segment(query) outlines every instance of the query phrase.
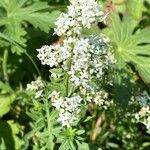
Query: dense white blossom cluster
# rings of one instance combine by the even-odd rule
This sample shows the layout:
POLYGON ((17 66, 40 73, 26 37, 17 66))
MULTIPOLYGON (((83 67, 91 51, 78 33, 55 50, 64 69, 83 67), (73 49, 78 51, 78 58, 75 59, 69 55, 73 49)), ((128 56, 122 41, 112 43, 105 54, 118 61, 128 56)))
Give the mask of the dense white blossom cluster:
POLYGON ((80 34, 82 27, 90 28, 91 27, 93 23, 95 23, 99 21, 102 21, 104 14, 99 5, 95 0, 69 0, 71 5, 69 6, 68 7, 68 12, 66 13, 62 13, 55 23, 56 27, 55 29, 55 33, 59 36, 65 35, 70 36, 73 34, 80 34))
POLYGON ((35 81, 30 82, 32 83, 27 84, 27 88, 26 89, 27 91, 31 91, 35 92, 35 97, 36 99, 40 97, 42 95, 44 87, 45 87, 43 82, 39 79, 35 81))
POLYGON ((51 98, 52 106, 53 106, 59 111, 59 115, 58 122, 59 122, 63 125, 61 126, 65 126, 69 127, 77 118, 78 113, 79 115, 81 104, 82 99, 79 95, 75 94, 71 96, 73 97, 61 97, 59 93, 55 91, 53 91, 49 96, 50 100, 51 98))
POLYGON ((38 53, 37 57, 40 59, 42 64, 45 65, 49 65, 50 67, 57 66, 62 62, 65 61, 69 56, 70 58, 71 53, 70 53, 72 48, 71 44, 72 44, 74 39, 70 37, 69 38, 64 40, 63 43, 63 45, 57 44, 58 45, 53 45, 47 46, 49 45, 44 46, 40 49, 37 49, 38 53))
POLYGON ((90 88, 88 84, 89 81, 90 83, 92 79, 96 77, 98 79, 102 79, 104 74, 106 70, 111 69, 115 61, 112 53, 109 49, 108 44, 109 46, 108 42, 107 38, 106 38, 101 35, 102 36, 92 36, 88 38, 82 40, 80 39, 77 44, 77 45, 74 50, 73 64, 72 65, 71 71, 75 72, 75 74, 74 74, 79 82, 83 87, 87 89, 90 88))
POLYGON ((108 46, 108 44, 109 40, 103 36, 99 36, 92 36, 88 38, 71 38, 65 39, 63 45, 56 45, 44 46, 40 49, 36 50, 39 52, 38 57, 41 61, 43 65, 44 64, 51 66, 49 67, 60 66, 65 70, 68 70, 68 58, 72 57, 71 58, 71 66, 68 72, 70 76, 70 80, 76 85, 74 86, 82 86, 86 89, 90 89, 91 88, 89 84, 89 83, 96 75, 96 78, 102 79, 103 75, 104 75, 105 71, 111 68, 115 62, 114 56, 113 55, 108 46))
MULTIPOLYGON (((63 70, 64 74, 69 78, 66 82, 72 83, 74 89, 78 89, 78 94, 72 93, 68 97, 68 94, 63 97, 58 91, 53 91, 49 96, 53 107, 59 111, 59 116, 58 120, 62 125, 68 127, 76 120, 81 108, 80 108, 84 99, 84 104, 89 102, 93 102, 99 106, 108 106, 111 102, 105 103, 108 98, 108 94, 104 90, 100 90, 96 84, 92 82, 97 80, 102 81, 107 71, 111 70, 113 65, 115 61, 114 57, 110 49, 109 43, 109 39, 102 35, 95 35, 87 37, 80 37, 82 27, 83 28, 91 28, 92 25, 104 19, 103 13, 100 8, 98 3, 94 0, 70 0, 70 6, 68 6, 68 13, 62 13, 56 22, 55 34, 59 36, 63 36, 64 38, 61 44, 52 45, 48 46, 44 46, 40 49, 37 49, 38 53, 37 57, 40 59, 42 64, 57 68, 63 70), (87 97, 88 93, 90 96, 87 97)), ((52 73, 52 77, 59 77, 56 73, 52 73)))

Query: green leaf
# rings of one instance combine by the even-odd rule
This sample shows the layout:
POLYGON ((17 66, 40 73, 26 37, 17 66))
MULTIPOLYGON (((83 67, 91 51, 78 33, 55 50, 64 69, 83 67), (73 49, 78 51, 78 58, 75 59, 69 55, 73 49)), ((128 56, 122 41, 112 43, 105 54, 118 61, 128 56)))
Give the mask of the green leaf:
POLYGON ((143 0, 127 0, 126 4, 128 9, 128 12, 136 19, 140 19, 142 16, 143 8, 144 8, 143 4, 143 0))
POLYGON ((124 17, 122 21, 121 20, 118 15, 114 14, 112 16, 112 21, 108 28, 104 31, 110 38, 112 41, 115 52, 115 53, 117 60, 117 65, 118 69, 122 69, 124 68, 126 64, 131 63, 135 67, 139 74, 145 82, 149 84, 150 82, 150 40, 149 42, 150 36, 150 28, 135 30, 137 25, 139 23, 129 17, 124 17))
POLYGON ((127 109, 128 103, 130 100, 133 94, 132 94, 134 90, 135 86, 135 83, 133 82, 132 75, 129 71, 130 71, 130 69, 126 67, 127 68, 125 68, 121 70, 116 70, 115 75, 115 97, 114 97, 117 103, 118 102, 122 107, 123 108, 125 109, 126 107, 127 109))
POLYGON ((51 121, 52 122, 54 122, 58 116, 58 111, 52 111, 49 118, 51 121))
POLYGON ((143 148, 149 147, 150 146, 150 142, 144 142, 142 145, 143 148))
POLYGON ((12 90, 10 86, 6 84, 1 81, 0 82, 0 89, 5 92, 10 93, 8 92, 12 92, 12 90))
POLYGON ((119 147, 119 145, 115 143, 111 142, 108 142, 107 145, 111 148, 113 148, 118 149, 119 147))
MULTIPOLYGON (((15 122, 11 120, 6 122, 5 121, 1 121, 0 124, 0 142, 1 140, 3 141, 3 145, 5 145, 7 149, 15 150, 20 149, 24 142, 17 136, 20 132, 20 130, 18 124, 14 123, 15 122)), ((1 148, 1 143, 0 146, 1 148)))
POLYGON ((97 147, 94 145, 83 142, 80 143, 77 139, 76 141, 77 145, 78 145, 78 149, 81 150, 103 150, 101 148, 97 147))
MULTIPOLYGON (((10 38, 11 39, 12 39, 19 44, 25 47, 27 39, 25 37, 27 33, 26 34, 25 28, 29 25, 27 24, 32 24, 35 28, 39 28, 41 30, 45 32, 48 32, 52 26, 53 28, 54 26, 54 22, 60 13, 60 11, 55 11, 51 13, 46 10, 50 7, 48 6, 46 2, 38 2, 32 3, 29 5, 27 5, 28 0, 1 0, 0 3, 0 7, 4 9, 5 9, 6 13, 0 16, 0 27, 2 26, 6 27, 4 29, 4 34, 10 38)), ((13 45, 12 47, 12 51, 13 53, 15 52, 19 54, 23 52, 22 50, 17 47, 13 45)))
POLYGON ((68 141, 69 140, 64 140, 58 150, 68 150, 69 149, 68 144, 69 146, 68 141))
POLYGON ((3 150, 7 149, 6 145, 5 144, 4 139, 2 137, 0 145, 0 149, 3 150))
POLYGON ((75 145, 74 146, 73 140, 69 140, 68 143, 69 141, 70 150, 76 150, 75 145))
POLYGON ((12 43, 12 41, 4 34, 0 32, 0 38, 7 41, 7 42, 12 43))
POLYGON ((65 84, 61 82, 57 82, 57 80, 56 80, 52 78, 51 77, 51 82, 49 86, 49 91, 51 92, 55 90, 56 91, 58 91, 63 95, 67 94, 66 93, 66 89, 65 84))
POLYGON ((53 68, 55 69, 51 69, 50 72, 55 74, 58 75, 62 74, 63 73, 63 69, 61 68, 53 68))
POLYGON ((150 0, 145 0, 146 2, 150 4, 150 0))
POLYGON ((1 117, 8 112, 9 112, 11 103, 14 101, 16 96, 14 95, 9 95, 11 96, 4 94, 6 95, 0 95, 0 117, 1 117))

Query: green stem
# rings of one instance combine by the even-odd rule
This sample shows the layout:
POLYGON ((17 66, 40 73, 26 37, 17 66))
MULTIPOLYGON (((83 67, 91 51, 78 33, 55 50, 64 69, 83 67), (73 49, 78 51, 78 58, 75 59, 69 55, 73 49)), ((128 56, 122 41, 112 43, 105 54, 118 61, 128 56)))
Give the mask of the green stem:
POLYGON ((50 150, 53 150, 53 141, 52 128, 51 124, 50 115, 49 107, 48 104, 49 106, 48 101, 46 98, 46 105, 47 119, 48 130, 49 136, 49 142, 50 150))
POLYGON ((2 66, 3 70, 4 79, 6 83, 10 83, 9 82, 7 71, 7 67, 8 53, 8 49, 5 49, 4 51, 3 58, 3 62, 2 66))
POLYGON ((47 123, 48 131, 49 135, 48 133, 49 137, 49 142, 48 140, 49 145, 49 149, 52 150, 53 150, 53 141, 52 128, 50 117, 49 104, 47 99, 44 100, 44 102, 46 107, 46 111, 47 123))
POLYGON ((29 59, 32 63, 36 70, 39 76, 41 77, 41 74, 37 66, 31 56, 25 51, 24 52, 25 54, 29 59))

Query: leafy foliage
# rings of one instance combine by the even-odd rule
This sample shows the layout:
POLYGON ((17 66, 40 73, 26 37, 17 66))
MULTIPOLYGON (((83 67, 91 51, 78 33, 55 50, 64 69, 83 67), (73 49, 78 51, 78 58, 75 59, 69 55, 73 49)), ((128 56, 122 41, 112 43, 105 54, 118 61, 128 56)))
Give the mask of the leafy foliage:
POLYGON ((10 121, 4 122, 0 121, 0 146, 1 149, 11 149, 13 150, 20 149, 24 142, 18 137, 18 135, 20 132, 19 125, 13 122, 15 121, 12 120, 8 120, 10 121))
POLYGON ((143 150, 149 150, 150 144, 150 132, 143 123, 136 122, 135 117, 135 113, 139 112, 142 103, 149 107, 149 100, 146 96, 142 96, 144 90, 149 97, 150 71, 150 8, 149 10, 150 0, 112 0, 111 4, 109 0, 99 0, 100 3, 103 3, 104 11, 109 13, 116 12, 116 14, 106 18, 106 24, 94 25, 91 30, 83 29, 83 37, 93 34, 99 35, 103 31, 110 39, 117 61, 115 69, 108 77, 112 79, 115 75, 115 84, 111 84, 107 85, 97 80, 96 84, 105 88, 109 94, 109 100, 114 99, 114 101, 108 101, 109 107, 98 107, 93 104, 83 107, 80 115, 80 119, 75 122, 72 128, 67 128, 61 127, 57 121, 58 113, 47 98, 50 93, 54 91, 59 91, 61 95, 66 96, 66 85, 68 86, 68 95, 78 91, 71 83, 65 84, 68 77, 62 77, 63 73, 61 69, 48 68, 47 66, 40 66, 35 49, 39 48, 44 44, 48 45, 58 43, 62 44, 63 37, 59 38, 53 35, 54 22, 61 12, 67 9, 68 0, 0 0, 0 150, 10 149, 15 150, 19 149, 24 150, 30 149, 37 150, 98 150, 119 150, 132 150, 136 149, 143 150), (35 92, 30 92, 26 90, 26 84, 36 79, 39 74, 46 87, 43 91, 41 98, 35 99, 35 92), (52 74, 56 75, 53 78, 48 76, 52 74), (3 57, 6 51, 7 57, 3 57))
MULTIPOLYGON (((32 4, 28 4, 27 2, 29 1, 25 0, 10 0, 4 1, 6 0, 1 0, 0 3, 0 8, 5 11, 4 12, 1 16, 0 19, 1 19, 0 26, 4 26, 4 33, 16 42, 22 45, 22 46, 26 46, 26 41, 25 35, 28 33, 25 31, 25 27, 28 25, 25 23, 29 23, 32 24, 36 29, 37 27, 43 31, 48 32, 50 27, 53 27, 55 18, 59 15, 59 11, 54 11, 51 13, 44 11, 49 8, 49 7, 46 2, 36 2, 32 4)), ((20 48, 14 47, 12 45, 12 52, 20 53, 23 52, 20 48)))
POLYGON ((124 17, 122 21, 121 20, 118 15, 113 15, 112 18, 111 23, 107 29, 106 33, 110 38, 112 40, 115 51, 116 57, 118 62, 117 63, 118 68, 120 69, 125 67, 126 63, 131 63, 136 69, 145 82, 149 84, 150 82, 150 41, 149 43, 150 35, 150 30, 148 26, 148 28, 140 29, 136 28, 138 24, 138 22, 134 21, 132 18, 128 17, 124 17))
POLYGON ((142 13, 144 9, 143 2, 143 0, 138 1, 136 0, 131 0, 133 1, 128 0, 127 3, 127 8, 130 14, 136 19, 140 19, 142 17, 142 13))
POLYGON ((0 98, 0 109, 1 107, 0 112, 0 117, 1 117, 8 112, 9 112, 11 103, 15 100, 15 96, 14 95, 8 96, 10 95, 1 95, 0 98))

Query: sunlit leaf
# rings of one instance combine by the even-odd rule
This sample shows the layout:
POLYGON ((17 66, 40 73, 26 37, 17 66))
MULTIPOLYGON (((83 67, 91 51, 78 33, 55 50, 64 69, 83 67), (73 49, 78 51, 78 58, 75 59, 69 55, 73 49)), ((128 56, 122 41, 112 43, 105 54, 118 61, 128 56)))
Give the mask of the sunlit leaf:
POLYGON ((4 94, 6 95, 0 95, 0 117, 1 117, 5 114, 10 110, 10 106, 11 104, 15 99, 15 95, 8 95, 4 94))
MULTIPOLYGON (((32 24, 35 28, 39 28, 41 30, 45 32, 47 32, 51 29, 50 28, 54 26, 54 22, 60 13, 60 11, 55 11, 51 13, 46 10, 50 7, 49 6, 46 2, 36 2, 29 5, 27 5, 27 0, 1 0, 0 3, 0 7, 4 9, 5 9, 6 13, 1 16, 0 17, 0 26, 5 26, 4 34, 8 36, 11 39, 25 47, 27 39, 25 37, 27 33, 26 32, 25 28, 27 27, 27 23, 32 24)), ((15 52, 19 54, 23 52, 23 50, 13 45, 12 48, 12 52, 15 53, 15 52)))
POLYGON ((113 45, 114 45, 115 53, 117 60, 117 64, 119 68, 120 69, 124 68, 127 63, 131 63, 135 67, 139 74, 145 82, 149 84, 150 82, 150 40, 149 42, 150 36, 150 28, 141 29, 135 30, 138 23, 129 17, 124 17, 122 22, 118 15, 114 14, 112 17, 112 21, 110 25, 106 31, 105 33, 109 36, 112 41, 113 45))

